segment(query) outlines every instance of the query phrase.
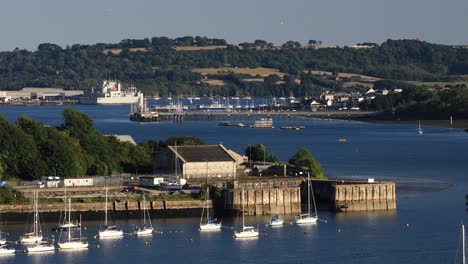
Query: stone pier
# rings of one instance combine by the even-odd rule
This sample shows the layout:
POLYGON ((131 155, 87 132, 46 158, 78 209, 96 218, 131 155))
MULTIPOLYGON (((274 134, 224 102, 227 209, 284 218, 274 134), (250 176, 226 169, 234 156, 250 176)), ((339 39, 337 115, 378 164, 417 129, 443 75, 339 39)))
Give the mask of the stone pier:
POLYGON ((314 192, 319 204, 324 205, 328 204, 332 210, 340 212, 343 211, 363 211, 386 210, 396 210, 396 186, 394 182, 379 182, 373 183, 353 181, 313 181, 314 192))
POLYGON ((297 182, 287 182, 283 181, 279 181, 239 183, 234 188, 225 190, 224 195, 225 200, 224 209, 232 213, 237 213, 241 211, 243 204, 245 215, 261 215, 276 214, 277 212, 280 214, 299 214, 301 211, 301 197, 300 188, 297 182))

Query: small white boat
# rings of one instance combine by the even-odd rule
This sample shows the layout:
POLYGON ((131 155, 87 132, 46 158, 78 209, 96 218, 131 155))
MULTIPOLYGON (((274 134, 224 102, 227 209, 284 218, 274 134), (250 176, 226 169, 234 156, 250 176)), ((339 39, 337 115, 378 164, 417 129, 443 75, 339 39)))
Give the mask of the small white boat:
POLYGON ((243 226, 242 230, 234 233, 234 237, 237 238, 251 238, 258 237, 259 235, 258 229, 254 227, 250 226, 243 226))
POLYGON ((58 243, 59 248, 62 249, 87 249, 88 247, 88 243, 80 241, 69 241, 62 243, 58 243))
POLYGON ((284 220, 279 218, 278 214, 271 218, 273 219, 269 219, 271 220, 266 224, 269 226, 283 226, 284 222, 284 220))
POLYGON ((284 220, 279 217, 279 213, 278 198, 278 192, 276 192, 276 215, 273 216, 267 224, 269 226, 274 226, 278 227, 283 225, 284 221, 284 220))
POLYGON ((34 213, 33 217, 32 232, 25 233, 23 236, 20 236, 20 242, 24 244, 36 244, 41 242, 43 238, 42 231, 40 226, 38 210, 38 202, 39 198, 38 193, 37 191, 34 192, 33 203, 34 213))
POLYGON ((6 247, 6 245, 2 245, 1 247, 0 245, 0 255, 14 254, 15 253, 15 249, 11 249, 6 247))
POLYGON ((52 245, 49 245, 49 244, 45 242, 41 242, 41 243, 34 245, 26 247, 26 251, 29 253, 40 252, 48 252, 56 250, 54 249, 56 248, 52 245))
POLYGON ((119 229, 115 226, 108 226, 108 204, 107 206, 108 192, 108 191, 106 186, 105 199, 105 224, 103 229, 99 230, 98 234, 99 238, 115 238, 122 237, 123 235, 123 231, 119 229))
POLYGON ((122 237, 123 235, 123 231, 118 229, 116 226, 105 226, 105 228, 99 231, 99 238, 115 238, 122 237))
POLYGON ((235 231, 234 234, 234 238, 255 238, 259 236, 258 228, 256 228, 252 226, 245 226, 245 219, 244 221, 245 215, 243 205, 244 195, 244 191, 242 191, 242 229, 239 231, 235 231))
POLYGON ((419 119, 418 124, 419 122, 418 130, 418 134, 421 135, 423 134, 423 132, 421 128, 421 123, 419 119))
POLYGON ((208 203, 209 193, 209 187, 207 187, 206 193, 206 197, 202 211, 202 215, 201 216, 199 230, 201 231, 220 230, 222 226, 222 223, 216 219, 211 219, 209 213, 208 203), (204 220, 205 212, 206 210, 206 223, 204 220))
POLYGON ((152 235, 154 230, 153 226, 152 225, 150 216, 148 211, 146 207, 146 199, 144 195, 143 196, 143 225, 141 226, 136 227, 133 233, 135 235, 139 236, 143 236, 152 235))
POLYGON ((316 208, 315 200, 313 192, 313 188, 311 188, 310 173, 308 173, 308 182, 307 180, 308 186, 308 210, 307 214, 302 214, 298 216, 296 216, 296 221, 295 219, 296 224, 300 225, 303 224, 312 224, 317 223, 318 219, 318 216, 316 208), (311 194, 310 193, 312 189, 312 198, 314 206, 314 211, 315 211, 314 215, 311 214, 311 210, 310 199, 311 194))

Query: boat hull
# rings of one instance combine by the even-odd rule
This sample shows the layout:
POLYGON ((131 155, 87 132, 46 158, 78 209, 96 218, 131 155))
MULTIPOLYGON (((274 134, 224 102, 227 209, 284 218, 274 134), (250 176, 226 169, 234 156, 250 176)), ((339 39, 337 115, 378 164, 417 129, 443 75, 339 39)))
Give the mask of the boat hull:
POLYGON ((37 252, 48 252, 56 250, 54 246, 46 245, 37 245, 32 247, 27 247, 26 251, 32 253, 37 252))
POLYGON ((235 238, 254 238, 259 236, 259 232, 255 231, 242 231, 238 232, 235 232, 234 235, 235 238))
POLYGON ((283 220, 273 220, 269 222, 268 225, 271 226, 281 226, 285 223, 284 222, 283 220))
POLYGON ((0 255, 14 254, 15 253, 15 249, 0 248, 0 255))
POLYGON ((119 230, 105 230, 103 231, 99 231, 99 235, 98 233, 99 238, 118 238, 123 236, 123 231, 119 230))
POLYGON ((307 218, 296 219, 295 223, 299 225, 306 224, 313 224, 317 223, 318 218, 314 217, 305 217, 307 218))
POLYGON ((145 236, 152 235, 153 233, 153 229, 151 228, 147 229, 145 229, 134 231, 134 233, 133 234, 137 236, 145 236))
POLYGON ((208 223, 206 224, 200 225, 200 231, 207 231, 216 230, 220 230, 222 226, 221 227, 221 223, 215 223, 217 224, 212 223, 208 223))
POLYGON ((66 242, 62 243, 58 243, 59 248, 62 249, 83 249, 88 248, 88 243, 78 242, 66 242))

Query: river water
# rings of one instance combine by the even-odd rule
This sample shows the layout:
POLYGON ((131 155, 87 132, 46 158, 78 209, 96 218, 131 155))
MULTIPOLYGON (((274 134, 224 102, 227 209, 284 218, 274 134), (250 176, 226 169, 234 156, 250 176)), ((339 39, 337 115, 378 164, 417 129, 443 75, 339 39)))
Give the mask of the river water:
MULTIPOLYGON (((218 121, 171 123, 135 123, 128 120, 129 106, 95 106, 77 105, 73 108, 91 116, 98 130, 106 134, 130 134, 138 142, 149 139, 162 140, 174 135, 197 136, 209 144, 221 144, 242 154, 247 144, 263 143, 282 160, 288 160, 300 147, 306 147, 322 165, 329 178, 341 178, 364 179, 370 177, 380 180, 397 181, 398 210, 390 212, 348 213, 335 214, 321 211, 318 216, 328 222, 311 226, 287 225, 281 228, 268 228, 263 225, 269 218, 261 216, 245 218, 249 224, 259 224, 262 236, 254 240, 232 240, 232 229, 225 228, 219 232, 201 233, 197 230, 199 218, 154 219, 155 227, 163 233, 144 239, 127 236, 120 240, 100 241, 92 238, 97 232, 100 222, 85 222, 91 247, 88 251, 70 252, 63 251, 45 254, 16 254, 12 256, 0 256, 0 263, 128 263, 132 261, 168 263, 338 263, 453 263, 458 252, 459 257, 460 224, 467 216, 464 196, 468 193, 468 155, 468 134, 459 129, 426 126, 422 123, 424 134, 418 137, 417 124, 405 125, 369 123, 341 120, 285 120, 275 121, 275 126, 290 125, 304 125, 306 129, 299 131, 272 129, 259 129, 216 126, 218 121), (339 142, 338 138, 346 138, 346 142, 339 142)), ((0 113, 13 123, 21 115, 26 115, 50 125, 60 125, 61 113, 65 106, 23 107, 0 108, 0 113)), ((6 224, 2 227, 9 233, 9 239, 16 240, 25 227, 21 225, 6 224)), ((225 226, 236 226, 240 219, 222 219, 225 226)), ((118 222, 128 232, 135 220, 118 222)), ((294 216, 287 215, 285 220, 292 220, 294 216)))

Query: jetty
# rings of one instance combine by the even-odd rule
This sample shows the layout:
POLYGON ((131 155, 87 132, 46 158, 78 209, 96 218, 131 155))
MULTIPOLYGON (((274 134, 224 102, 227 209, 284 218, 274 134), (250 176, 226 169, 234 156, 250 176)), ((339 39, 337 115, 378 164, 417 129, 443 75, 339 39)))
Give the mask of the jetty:
POLYGON ((374 115, 380 112, 372 111, 348 110, 344 111, 334 110, 328 110, 324 111, 191 111, 169 112, 132 112, 130 115, 130 120, 138 122, 164 122, 171 121, 175 122, 192 121, 235 120, 239 121, 246 120, 255 120, 263 118, 267 119, 272 118, 279 120, 298 119, 307 120, 317 118, 341 119, 354 118, 374 115))

